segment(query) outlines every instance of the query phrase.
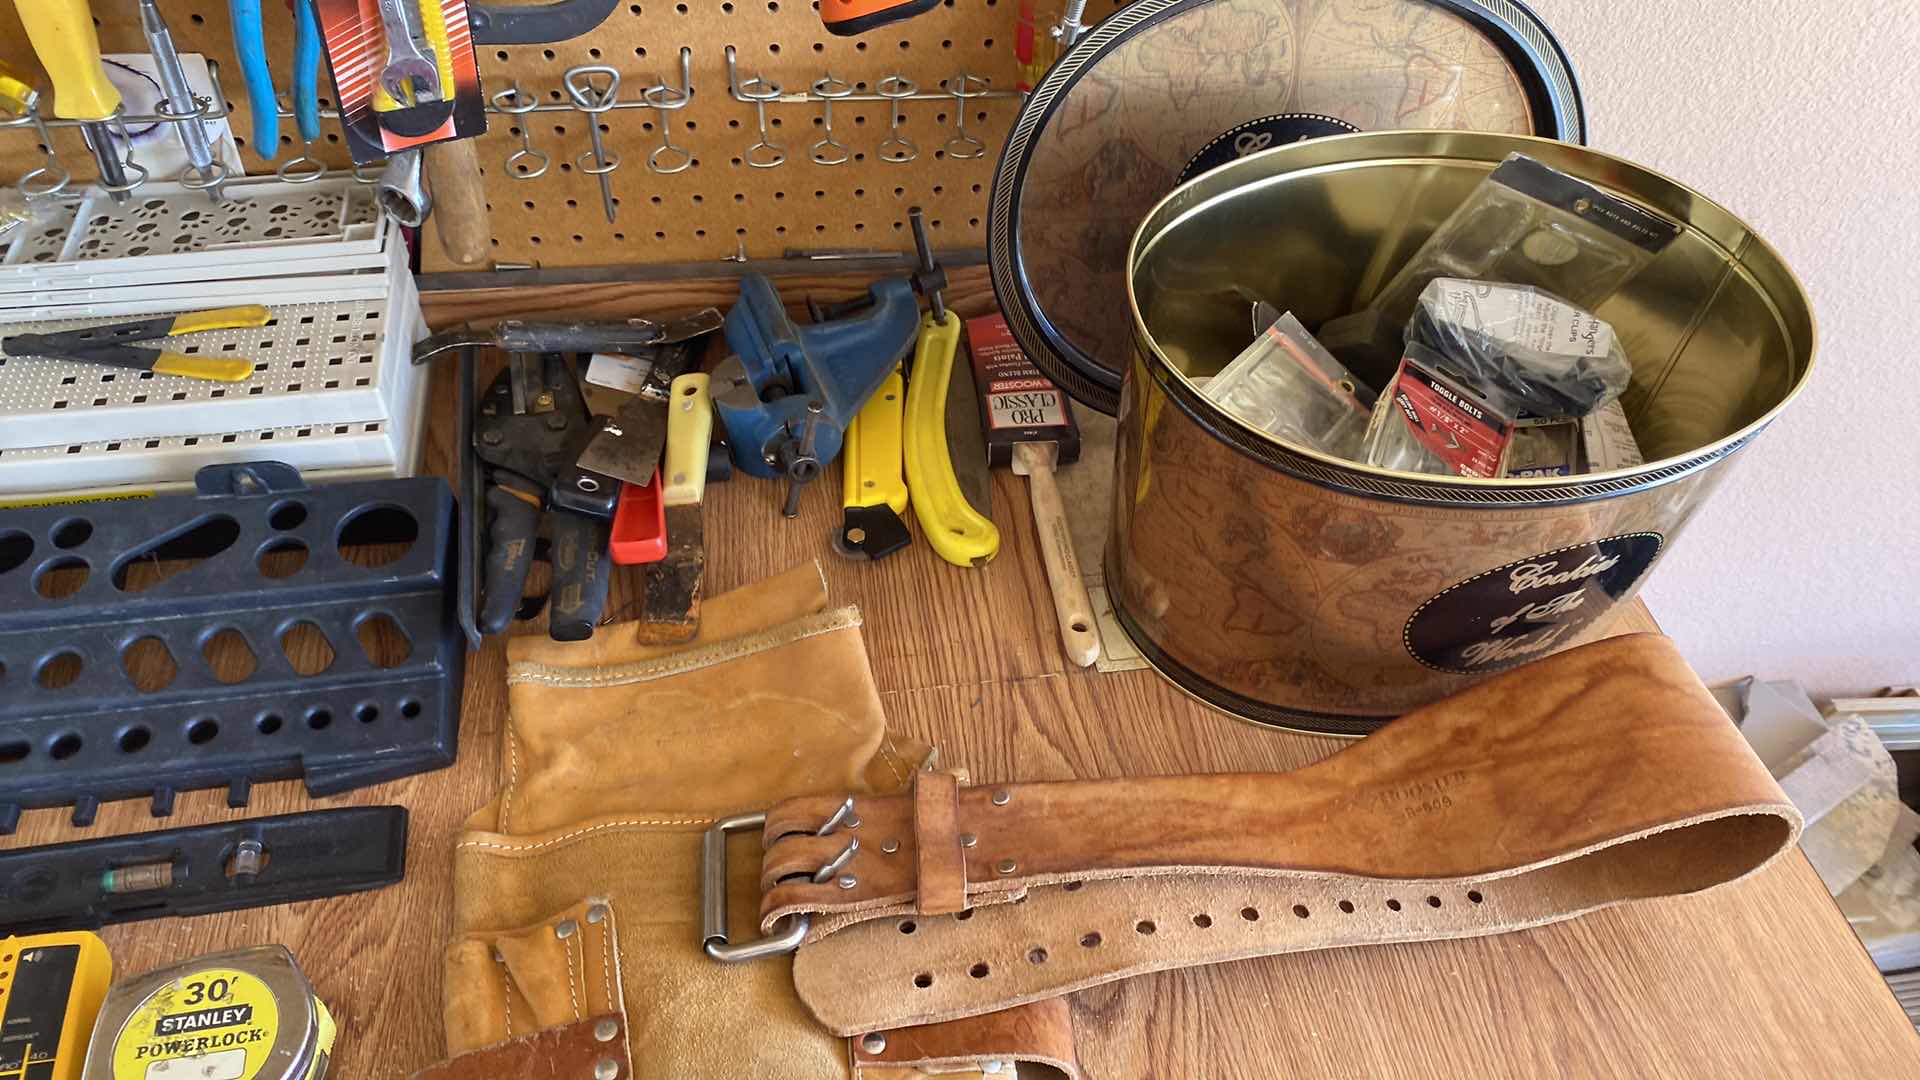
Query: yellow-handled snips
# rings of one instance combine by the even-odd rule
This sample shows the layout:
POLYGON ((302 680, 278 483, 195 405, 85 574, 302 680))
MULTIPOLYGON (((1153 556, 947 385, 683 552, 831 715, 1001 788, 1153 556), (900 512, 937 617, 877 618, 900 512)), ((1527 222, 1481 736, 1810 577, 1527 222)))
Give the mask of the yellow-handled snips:
POLYGON ((203 311, 183 313, 136 321, 46 334, 24 334, 0 338, 0 352, 10 357, 43 357, 215 381, 234 382, 246 380, 254 370, 253 360, 237 357, 190 354, 163 348, 143 348, 134 343, 205 331, 266 326, 273 316, 263 305, 244 305, 203 311))

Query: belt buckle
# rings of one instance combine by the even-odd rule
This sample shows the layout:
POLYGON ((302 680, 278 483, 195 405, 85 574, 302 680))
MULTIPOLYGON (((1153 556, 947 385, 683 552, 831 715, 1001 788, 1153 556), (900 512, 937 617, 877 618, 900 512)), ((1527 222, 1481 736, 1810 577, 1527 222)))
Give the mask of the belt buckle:
MULTIPOLYGON (((754 828, 763 828, 768 818, 765 811, 730 816, 717 821, 704 833, 702 853, 702 901, 703 949, 710 958, 723 963, 742 963, 796 952, 810 930, 811 916, 792 912, 777 919, 770 935, 736 943, 730 941, 728 908, 726 842, 731 833, 754 828)), ((850 838, 846 847, 810 877, 816 883, 832 880, 860 848, 858 838, 850 838)), ((851 816, 854 800, 849 796, 812 835, 828 836, 851 816)))

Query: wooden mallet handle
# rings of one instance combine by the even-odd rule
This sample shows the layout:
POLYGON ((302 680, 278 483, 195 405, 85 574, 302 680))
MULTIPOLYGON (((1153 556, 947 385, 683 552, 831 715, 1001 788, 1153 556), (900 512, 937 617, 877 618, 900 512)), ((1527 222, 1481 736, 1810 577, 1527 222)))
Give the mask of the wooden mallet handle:
POLYGON ((465 266, 476 265, 488 260, 492 239, 478 157, 472 138, 430 144, 424 151, 426 178, 433 200, 433 218, 443 252, 455 264, 465 266))

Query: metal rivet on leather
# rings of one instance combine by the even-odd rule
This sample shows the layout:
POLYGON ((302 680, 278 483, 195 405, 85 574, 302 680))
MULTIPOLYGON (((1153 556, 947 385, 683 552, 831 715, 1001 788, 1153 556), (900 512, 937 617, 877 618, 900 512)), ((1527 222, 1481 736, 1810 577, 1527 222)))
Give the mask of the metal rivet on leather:
POLYGON ((862 1038, 861 1043, 862 1050, 869 1055, 877 1055, 883 1053, 887 1046, 887 1041, 883 1034, 871 1033, 862 1038))
POLYGON ((1011 793, 1006 789, 998 789, 991 795, 991 802, 997 806, 1004 806, 1009 804, 1011 800, 1011 793))
POLYGON ((558 923, 555 929, 557 938, 564 940, 573 937, 579 930, 579 923, 571 918, 558 923))
POLYGON ((619 1077, 621 1072, 619 1062, 615 1059, 610 1057, 601 1059, 594 1067, 594 1074, 595 1080, 615 1080, 619 1077))
POLYGON ((598 1042, 608 1042, 615 1038, 619 1029, 617 1022, 610 1018, 603 1018, 595 1024, 593 1035, 598 1042))
POLYGON ((976 835, 971 833, 960 834, 959 841, 963 848, 971 848, 977 845, 978 839, 976 835))
POLYGON ((590 906, 586 914, 587 923, 596 925, 605 920, 609 913, 608 906, 601 904, 595 904, 590 906))
POLYGON ((1002 859, 996 865, 997 872, 1003 875, 1014 873, 1017 868, 1016 863, 1011 859, 1002 859))
POLYGON ((838 886, 844 890, 850 890, 858 886, 858 878, 853 875, 843 875, 838 880, 838 886))
POLYGON ((880 849, 883 853, 888 854, 896 853, 900 846, 897 840, 887 840, 880 845, 880 849))

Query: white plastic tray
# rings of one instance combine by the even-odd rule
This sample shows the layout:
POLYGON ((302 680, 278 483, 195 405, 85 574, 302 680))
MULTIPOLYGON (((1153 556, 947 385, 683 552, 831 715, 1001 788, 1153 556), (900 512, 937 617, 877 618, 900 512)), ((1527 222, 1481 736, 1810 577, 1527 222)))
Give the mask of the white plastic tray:
POLYGON ((314 260, 328 260, 328 270, 384 266, 387 246, 399 236, 374 202, 373 190, 348 176, 295 185, 269 177, 235 180, 226 185, 227 200, 215 205, 204 194, 169 183, 150 183, 124 205, 114 204, 105 193, 94 189, 81 202, 15 237, 0 262, 0 285, 23 289, 73 288, 197 280, 206 281, 315 272, 314 260))
MULTIPOLYGON (((103 491, 109 489, 151 490, 189 482, 204 465, 260 460, 280 460, 309 473, 354 469, 355 475, 412 476, 418 469, 431 368, 404 362, 395 366, 391 415, 367 421, 321 425, 307 424, 212 434, 138 439, 122 438, 18 449, 0 449, 0 502, 13 495, 103 491)), ((410 345, 426 335, 409 278, 407 302, 389 331, 410 345)))
MULTIPOLYGON (((303 303, 268 303, 275 320, 266 327, 208 331, 166 339, 167 347, 186 353, 242 356, 254 361, 256 372, 246 382, 222 383, 45 358, 0 358, 0 449, 22 449, 63 443, 162 438, 224 432, 364 422, 387 419, 402 369, 411 367, 412 332, 419 322, 418 298, 411 276, 397 262, 403 247, 395 245, 387 275, 340 275, 303 303)), ((27 323, 7 321, 11 313, 0 312, 0 334, 45 333, 124 320, 127 316, 213 308, 253 299, 252 282, 238 282, 204 291, 196 302, 154 301, 112 305, 123 310, 110 317, 27 323)))

